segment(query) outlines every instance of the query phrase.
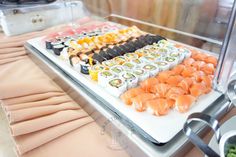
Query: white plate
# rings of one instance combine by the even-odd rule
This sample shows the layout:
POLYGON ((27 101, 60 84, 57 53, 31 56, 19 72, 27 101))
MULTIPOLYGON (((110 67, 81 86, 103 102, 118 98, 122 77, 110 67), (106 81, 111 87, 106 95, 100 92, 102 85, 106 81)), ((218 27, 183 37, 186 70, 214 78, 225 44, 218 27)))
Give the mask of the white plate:
POLYGON ((157 117, 145 112, 140 113, 131 108, 126 105, 118 98, 114 97, 108 93, 103 89, 97 85, 97 83, 91 80, 88 75, 84 75, 79 72, 75 70, 69 65, 60 59, 52 53, 45 49, 45 44, 41 41, 43 37, 39 38, 32 39, 27 42, 37 49, 43 54, 50 60, 63 70, 65 71, 75 78, 80 82, 91 90, 96 92, 96 94, 108 101, 113 107, 119 111, 153 138, 157 141, 161 143, 166 143, 174 137, 178 132, 182 130, 183 125, 189 115, 195 112, 202 112, 221 95, 219 92, 213 91, 206 95, 201 96, 196 103, 192 105, 192 107, 189 112, 184 113, 180 113, 174 110, 170 111, 168 115, 160 117, 157 117))

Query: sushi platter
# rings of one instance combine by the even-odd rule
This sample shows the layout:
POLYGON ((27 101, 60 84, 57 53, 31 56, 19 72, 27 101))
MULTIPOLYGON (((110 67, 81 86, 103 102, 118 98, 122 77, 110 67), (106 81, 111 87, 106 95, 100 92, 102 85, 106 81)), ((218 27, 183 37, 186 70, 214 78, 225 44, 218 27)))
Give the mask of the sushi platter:
POLYGON ((88 27, 81 26, 77 29, 72 28, 62 32, 56 32, 43 37, 32 39, 27 42, 79 83, 87 88, 108 103, 110 107, 115 112, 134 124, 141 130, 152 138, 154 143, 166 143, 172 139, 182 128, 185 121, 190 114, 196 112, 202 112, 222 94, 212 90, 212 81, 217 61, 216 57, 168 40, 160 36, 146 33, 135 26, 127 27, 115 23, 107 22, 102 22, 88 27))

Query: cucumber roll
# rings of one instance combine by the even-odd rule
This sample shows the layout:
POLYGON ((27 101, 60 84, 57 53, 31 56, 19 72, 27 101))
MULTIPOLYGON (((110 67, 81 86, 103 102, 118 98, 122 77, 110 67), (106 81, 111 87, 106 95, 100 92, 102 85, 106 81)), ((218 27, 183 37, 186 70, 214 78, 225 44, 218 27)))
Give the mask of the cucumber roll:
POLYGON ((135 68, 136 66, 134 63, 130 62, 126 62, 123 64, 121 65, 125 68, 123 69, 130 70, 131 70, 135 68))
POLYGON ((189 49, 185 48, 179 48, 178 50, 179 52, 184 54, 185 58, 189 58, 191 55, 191 51, 189 49))
POLYGON ((141 68, 148 72, 150 77, 155 76, 158 74, 159 70, 160 69, 156 66, 152 64, 146 64, 141 68))
POLYGON ((156 67, 158 67, 160 71, 164 71, 169 69, 170 68, 168 63, 164 61, 158 61, 153 63, 156 65, 158 66, 156 67))
POLYGON ((89 67, 89 74, 92 80, 97 81, 98 79, 98 73, 106 69, 105 68, 104 66, 100 64, 95 64, 97 65, 93 65, 90 69, 89 67))
POLYGON ((139 83, 141 81, 147 80, 145 79, 149 78, 149 73, 142 69, 138 68, 134 70, 133 69, 133 73, 137 76, 135 77, 139 77, 138 78, 139 83))
POLYGON ((134 53, 126 53, 124 56, 124 58, 128 61, 130 61, 138 58, 138 54, 134 53))
POLYGON ((165 57, 164 60, 165 61, 169 64, 170 68, 172 68, 178 64, 178 59, 173 57, 165 57))
POLYGON ((122 66, 118 65, 116 66, 114 66, 110 68, 110 71, 114 73, 116 75, 118 75, 124 70, 122 66))
POLYGON ((115 77, 115 76, 112 72, 108 70, 105 70, 98 73, 98 84, 103 87, 106 87, 108 83, 109 80, 115 77))
POLYGON ((119 78, 112 78, 114 79, 110 79, 108 82, 106 90, 111 94, 116 97, 118 97, 127 90, 127 83, 123 80, 119 78))
POLYGON ((120 75, 121 79, 125 80, 126 84, 127 82, 127 87, 130 88, 136 87, 138 82, 138 77, 136 77, 133 73, 126 71, 124 73, 123 71, 120 75))

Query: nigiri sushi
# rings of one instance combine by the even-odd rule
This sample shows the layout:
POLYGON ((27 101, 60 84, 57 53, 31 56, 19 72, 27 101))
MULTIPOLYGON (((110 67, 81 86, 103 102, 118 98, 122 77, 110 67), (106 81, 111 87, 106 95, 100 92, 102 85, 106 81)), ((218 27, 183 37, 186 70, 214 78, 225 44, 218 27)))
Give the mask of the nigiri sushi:
POLYGON ((192 75, 196 70, 196 68, 192 67, 185 67, 181 74, 183 77, 191 77, 192 75))
POLYGON ((145 111, 147 107, 146 104, 147 101, 155 98, 157 96, 154 94, 147 93, 144 93, 140 94, 137 96, 131 99, 132 103, 132 105, 137 111, 141 112, 145 111))
POLYGON ((194 67, 198 70, 200 70, 206 63, 203 61, 196 61, 191 65, 194 67))
POLYGON ((183 77, 179 75, 173 75, 175 76, 170 76, 166 81, 166 83, 170 85, 171 86, 177 86, 179 82, 183 79, 183 77))
POLYGON ((179 82, 177 86, 178 87, 182 88, 183 90, 189 92, 189 89, 193 83, 193 80, 190 78, 185 78, 179 82))
POLYGON ((206 74, 209 75, 213 75, 215 70, 214 65, 210 63, 206 64, 200 69, 206 74))
POLYGON ((185 66, 180 64, 180 65, 175 66, 171 71, 176 75, 180 75, 184 69, 185 67, 185 66))
POLYGON ((133 104, 132 103, 131 99, 134 97, 135 97, 140 94, 145 93, 145 92, 142 88, 136 87, 138 88, 132 88, 127 91, 120 96, 121 100, 126 104, 129 105, 133 104))
POLYGON ((217 65, 217 58, 213 56, 209 56, 204 59, 204 60, 206 63, 210 63, 214 65, 215 68, 217 65))
POLYGON ((175 99, 180 95, 186 94, 186 90, 185 92, 182 88, 177 87, 173 87, 169 89, 165 97, 169 99, 177 100, 175 99))
POLYGON ((157 77, 156 77, 159 82, 161 83, 165 83, 168 78, 173 75, 174 75, 174 72, 170 71, 163 71, 159 73, 158 73, 157 77))
POLYGON ((157 82, 159 82, 157 78, 153 77, 152 77, 150 78, 149 78, 144 81, 140 82, 140 85, 143 90, 147 92, 151 92, 151 88, 155 85, 159 83, 157 82))
POLYGON ((159 83, 155 85, 151 88, 151 92, 155 94, 159 97, 161 98, 165 97, 166 94, 171 87, 170 85, 162 83, 159 83))
POLYGON ((159 116, 166 115, 169 111, 170 108, 169 107, 166 99, 160 98, 155 98, 157 99, 153 99, 146 102, 147 110, 149 112, 154 115, 159 116))
POLYGON ((180 112, 183 113, 188 111, 190 107, 194 102, 196 99, 194 96, 190 95, 179 95, 176 100, 175 105, 176 109, 180 112))
POLYGON ((190 94, 195 97, 199 97, 200 95, 204 94, 206 89, 205 90, 206 86, 202 83, 196 83, 192 85, 190 89, 190 94))
POLYGON ((188 58, 183 61, 183 65, 188 66, 190 66, 196 61, 192 58, 188 58))

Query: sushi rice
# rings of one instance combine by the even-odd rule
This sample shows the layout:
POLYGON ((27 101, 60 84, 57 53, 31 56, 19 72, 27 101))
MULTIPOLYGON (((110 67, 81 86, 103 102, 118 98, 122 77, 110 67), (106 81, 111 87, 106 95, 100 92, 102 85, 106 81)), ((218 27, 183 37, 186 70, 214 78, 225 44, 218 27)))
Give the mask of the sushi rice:
POLYGON ((125 70, 130 70, 135 69, 136 66, 137 65, 131 62, 126 62, 123 64, 122 65, 125 70))
POLYGON ((136 77, 136 75, 131 72, 127 71, 125 71, 121 73, 120 76, 121 79, 125 80, 126 84, 127 82, 127 87, 130 88, 136 87, 138 82, 138 77, 136 77))
POLYGON ((106 87, 108 83, 109 80, 115 77, 115 76, 112 72, 108 70, 105 70, 98 73, 98 85, 103 86, 101 87, 106 87))
POLYGON ((127 84, 123 79, 116 77, 114 78, 113 78, 109 80, 106 88, 107 92, 108 92, 113 95, 113 96, 118 97, 127 90, 127 84))
POLYGON ((116 66, 114 66, 110 68, 110 71, 116 75, 118 75, 125 70, 124 69, 122 66, 118 65, 116 66))
POLYGON ((153 64, 147 63, 149 64, 144 64, 142 68, 143 69, 147 72, 148 72, 150 77, 155 76, 158 74, 159 70, 159 68, 153 64))
POLYGON ((138 68, 133 71, 133 72, 136 77, 137 77, 139 82, 146 80, 148 77, 149 79, 149 73, 143 69, 139 68, 138 68))
POLYGON ((170 68, 172 68, 177 65, 179 61, 178 58, 170 57, 165 57, 164 60, 165 61, 168 63, 170 68))
POLYGON ((156 61, 158 62, 154 62, 155 66, 156 64, 160 71, 162 71, 169 70, 170 66, 170 64, 168 62, 164 61, 156 61))

